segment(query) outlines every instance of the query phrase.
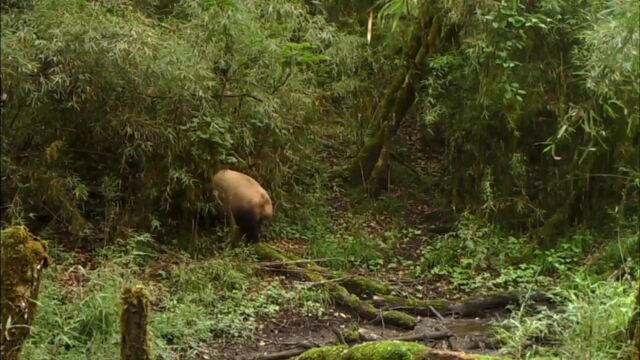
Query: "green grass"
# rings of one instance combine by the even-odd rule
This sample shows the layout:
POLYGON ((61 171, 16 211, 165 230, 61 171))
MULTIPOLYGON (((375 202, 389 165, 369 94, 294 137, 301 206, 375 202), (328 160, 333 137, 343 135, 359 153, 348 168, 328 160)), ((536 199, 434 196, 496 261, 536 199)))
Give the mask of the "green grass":
POLYGON ((285 310, 309 317, 321 316, 330 303, 328 295, 320 289, 298 285, 291 288, 280 279, 262 279, 255 273, 250 252, 245 249, 229 251, 207 260, 197 261, 185 255, 177 266, 166 264, 161 270, 150 272, 158 255, 152 248, 142 246, 148 239, 135 234, 122 246, 107 248, 95 256, 94 268, 88 269, 73 265, 73 255, 56 250, 55 263, 46 271, 43 279, 38 311, 31 336, 26 343, 22 358, 29 360, 60 359, 94 359, 111 358, 119 352, 120 334, 120 296, 123 286, 134 283, 141 283, 151 288, 153 309, 149 320, 153 347, 165 359, 179 359, 211 346, 215 340, 223 338, 228 342, 251 341, 260 321, 277 315, 285 310))
POLYGON ((516 312, 497 329, 497 334, 504 344, 503 350, 516 359, 531 359, 541 356, 556 356, 563 359, 626 359, 631 360, 633 343, 626 332, 635 304, 635 293, 639 283, 630 276, 620 281, 594 281, 587 273, 580 273, 570 278, 556 290, 556 301, 561 305, 557 311, 542 310, 533 316, 523 308, 516 312))

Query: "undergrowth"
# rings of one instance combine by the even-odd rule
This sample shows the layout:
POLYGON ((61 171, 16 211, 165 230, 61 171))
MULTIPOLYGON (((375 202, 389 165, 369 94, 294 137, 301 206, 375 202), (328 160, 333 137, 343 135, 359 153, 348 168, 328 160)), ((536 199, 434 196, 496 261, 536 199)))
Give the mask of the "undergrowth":
POLYGON ((620 281, 594 281, 587 273, 578 273, 557 289, 554 297, 560 308, 554 311, 543 308, 533 315, 523 307, 517 311, 497 328, 497 336, 504 344, 503 351, 517 359, 530 359, 540 356, 554 356, 563 359, 632 359, 633 347, 633 339, 629 338, 627 329, 635 304, 635 296, 638 283, 635 277, 626 277, 620 281))
POLYGON ((531 239, 525 236, 508 234, 499 228, 469 214, 464 214, 459 220, 452 232, 432 238, 422 249, 421 260, 414 270, 417 276, 432 276, 450 281, 454 288, 469 292, 481 289, 496 290, 508 290, 531 286, 542 288, 551 286, 557 277, 569 272, 586 260, 593 274, 619 269, 627 259, 638 260, 638 233, 630 221, 613 230, 604 229, 599 232, 582 228, 576 229, 556 241, 558 246, 543 250, 531 239), (617 234, 615 239, 609 240, 612 234, 617 234))
POLYGON ((301 316, 314 317, 322 316, 330 302, 328 295, 322 290, 304 285, 288 286, 280 278, 262 279, 255 272, 250 252, 244 249, 229 251, 207 260, 197 261, 184 254, 175 255, 171 261, 145 244, 152 239, 146 234, 138 234, 119 245, 101 250, 89 265, 79 265, 75 254, 55 251, 55 261, 44 277, 38 311, 31 336, 25 346, 23 359, 50 359, 111 358, 119 352, 120 334, 120 298, 122 287, 132 283, 142 283, 151 288, 153 294, 150 326, 153 348, 164 359, 176 359, 214 351, 210 346, 218 338, 228 342, 250 341, 258 328, 259 320, 276 316, 283 311, 298 312, 301 316))

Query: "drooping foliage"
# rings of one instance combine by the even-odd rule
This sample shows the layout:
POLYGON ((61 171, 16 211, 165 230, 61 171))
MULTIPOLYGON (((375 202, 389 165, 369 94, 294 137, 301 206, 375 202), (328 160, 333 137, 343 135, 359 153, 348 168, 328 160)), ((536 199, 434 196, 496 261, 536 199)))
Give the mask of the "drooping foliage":
POLYGON ((611 4, 596 2, 548 1, 540 2, 501 3, 480 16, 468 33, 466 44, 459 54, 439 59, 442 77, 432 87, 436 95, 427 97, 442 114, 439 119, 448 142, 449 175, 453 181, 452 195, 454 204, 471 204, 488 215, 503 219, 507 222, 531 226, 534 219, 546 220, 544 235, 548 238, 560 227, 574 221, 592 220, 618 205, 637 190, 637 138, 639 89, 634 79, 638 66, 638 30, 626 16, 638 17, 638 9, 629 0, 611 4), (616 25, 617 30, 601 26, 596 20, 604 16, 611 17, 603 23, 616 25), (465 93, 471 96, 452 98, 450 93, 465 93), (617 50, 599 47, 605 43, 617 50), (575 11, 584 2, 585 10, 575 11))
POLYGON ((2 208, 4 221, 59 225, 75 235, 111 236, 120 224, 158 230, 172 227, 176 221, 191 229, 198 216, 211 210, 206 188, 210 174, 222 166, 237 167, 257 177, 276 193, 293 181, 294 168, 306 150, 301 145, 314 138, 315 120, 322 118, 319 98, 324 83, 342 70, 346 51, 336 40, 334 28, 319 16, 311 16, 301 1, 124 1, 45 0, 27 3, 4 3, 2 19, 2 83, 6 99, 3 105, 2 140, 2 208))
MULTIPOLYGON (((615 2, 564 0, 497 2, 434 1, 420 5, 415 1, 294 2, 192 1, 75 1, 62 3, 49 0, 33 2, 5 2, 3 10, 3 165, 2 215, 9 223, 31 221, 62 225, 73 234, 91 233, 109 237, 121 224, 162 230, 176 223, 191 229, 198 227, 198 215, 209 213, 211 205, 207 190, 208 176, 221 165, 234 166, 253 174, 274 190, 300 190, 295 185, 316 172, 308 167, 308 156, 329 148, 322 136, 351 151, 362 148, 356 159, 369 158, 384 165, 406 146, 396 132, 408 127, 420 129, 428 152, 436 148, 443 157, 446 197, 454 210, 467 208, 492 220, 522 228, 541 227, 543 237, 549 240, 562 225, 595 219, 608 212, 624 213, 638 190, 638 50, 637 7, 629 0, 615 2), (406 63, 402 54, 411 47, 411 34, 422 6, 442 24, 424 38, 445 40, 445 31, 455 27, 456 42, 442 51, 431 51, 406 63), (416 75, 410 97, 403 96, 407 86, 380 88, 377 83, 402 83, 402 68, 416 75), (373 37, 368 47, 362 29, 366 26, 369 11, 373 37), (331 126, 322 126, 326 117, 338 120, 331 126), (366 133, 381 135, 371 142, 366 133)), ((370 172, 389 183, 388 165, 370 172)))
MULTIPOLYGON (((380 10, 383 38, 404 41, 405 47, 411 46, 405 32, 419 20, 418 7, 440 8, 444 22, 456 24, 460 43, 445 52, 430 53, 420 66, 425 67, 413 110, 405 115, 424 135, 425 151, 439 151, 443 157, 444 177, 450 205, 457 210, 468 209, 493 221, 522 229, 541 228, 542 238, 549 240, 562 228, 572 224, 592 221, 608 214, 624 215, 638 193, 638 125, 639 119, 637 74, 640 66, 638 48, 640 37, 637 24, 640 13, 634 1, 483 1, 479 2, 437 1, 426 3, 399 0, 386 2, 380 10)), ((380 164, 386 161, 374 144, 390 140, 388 134, 364 144, 354 167, 358 168, 367 157, 380 164)), ((404 146, 401 136, 391 141, 391 152, 409 148, 408 158, 415 154, 415 145, 404 146)), ((391 96, 398 90, 391 87, 382 91, 391 96)), ((381 101, 376 111, 385 111, 385 104, 381 101)), ((407 119, 384 120, 397 123, 407 119)))

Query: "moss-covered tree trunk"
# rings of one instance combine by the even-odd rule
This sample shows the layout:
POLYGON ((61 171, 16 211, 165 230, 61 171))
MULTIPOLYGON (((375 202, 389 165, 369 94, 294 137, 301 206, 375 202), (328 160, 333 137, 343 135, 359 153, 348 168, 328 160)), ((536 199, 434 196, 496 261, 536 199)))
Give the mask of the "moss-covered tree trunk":
POLYGON ((425 77, 426 61, 429 56, 442 48, 441 44, 450 44, 455 34, 455 26, 449 26, 443 31, 440 12, 433 5, 426 1, 421 6, 419 23, 414 26, 403 54, 403 63, 375 114, 365 144, 359 152, 349 169, 350 182, 354 185, 361 184, 374 194, 385 188, 389 181, 389 167, 393 136, 398 132, 404 119, 415 101, 417 84, 425 77))
POLYGON ((0 352, 3 359, 9 360, 18 359, 23 344, 30 333, 32 323, 35 316, 41 277, 43 269, 47 267, 49 263, 46 243, 35 237, 25 226, 14 226, 3 230, 1 234, 2 252, 2 280, 1 287, 2 303, 0 352))
POLYGON ((131 286, 123 289, 121 297, 122 312, 121 313, 121 360, 149 360, 152 358, 150 348, 147 329, 149 309, 149 301, 150 297, 147 289, 143 286, 131 286))

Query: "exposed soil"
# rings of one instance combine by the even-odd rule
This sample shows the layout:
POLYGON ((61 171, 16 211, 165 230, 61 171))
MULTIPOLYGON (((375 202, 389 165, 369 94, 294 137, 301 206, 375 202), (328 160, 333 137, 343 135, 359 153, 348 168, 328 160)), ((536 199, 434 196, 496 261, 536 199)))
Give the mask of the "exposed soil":
POLYGON ((255 342, 244 345, 228 345, 220 344, 218 359, 241 360, 251 360, 260 355, 269 354, 295 348, 302 343, 325 345, 337 342, 332 328, 341 329, 355 325, 385 339, 406 335, 420 334, 447 331, 454 335, 448 340, 430 341, 426 344, 435 348, 464 351, 482 354, 497 354, 496 350, 491 348, 492 343, 489 337, 491 323, 495 318, 490 317, 473 319, 445 319, 444 323, 440 319, 422 318, 414 330, 410 331, 402 331, 395 328, 378 326, 353 318, 348 314, 335 312, 329 316, 315 321, 285 318, 286 315, 274 321, 267 322, 260 330, 256 336, 255 342))

